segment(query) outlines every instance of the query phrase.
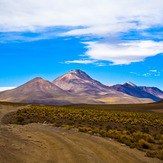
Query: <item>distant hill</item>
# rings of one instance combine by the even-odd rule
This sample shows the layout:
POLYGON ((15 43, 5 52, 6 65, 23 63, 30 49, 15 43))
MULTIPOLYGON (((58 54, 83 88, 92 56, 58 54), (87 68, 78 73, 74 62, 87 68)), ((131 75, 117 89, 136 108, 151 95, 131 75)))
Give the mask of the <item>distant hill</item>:
POLYGON ((163 92, 157 88, 153 87, 141 87, 137 86, 134 84, 130 82, 127 82, 121 85, 121 84, 114 85, 109 87, 115 90, 119 91, 132 96, 140 98, 149 98, 155 101, 157 101, 161 100, 161 97, 163 97, 163 92))
POLYGON ((163 91, 162 91, 156 87, 150 87, 140 86, 139 88, 144 91, 149 93, 161 99, 163 99, 163 91))
POLYGON ((156 102, 159 103, 163 103, 163 99, 159 101, 156 102))
POLYGON ((21 102, 30 103, 49 104, 58 105, 63 103, 64 104, 70 104, 70 102, 62 100, 61 101, 59 100, 53 99, 56 98, 69 95, 69 93, 63 90, 52 83, 39 77, 38 77, 14 89, 2 92, 0 92, 0 100, 4 101, 21 102))
POLYGON ((120 84, 116 85, 108 86, 101 83, 93 79, 88 75, 84 72, 78 69, 69 72, 59 77, 52 82, 43 79, 39 77, 35 78, 24 84, 14 89, 2 92, 0 92, 0 101, 19 102, 30 103, 47 104, 56 105, 79 104, 85 103, 88 104, 115 104, 136 103, 146 103, 158 101, 162 99, 163 95, 162 91, 155 87, 143 87, 137 86, 131 82, 127 82, 121 85, 120 84))

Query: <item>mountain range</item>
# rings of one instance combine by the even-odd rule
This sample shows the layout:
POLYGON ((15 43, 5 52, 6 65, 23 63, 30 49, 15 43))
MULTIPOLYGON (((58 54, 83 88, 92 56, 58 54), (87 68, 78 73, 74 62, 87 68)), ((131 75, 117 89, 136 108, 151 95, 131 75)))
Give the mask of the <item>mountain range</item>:
POLYGON ((146 103, 158 101, 163 99, 163 91, 155 87, 149 87, 137 86, 131 82, 127 82, 123 84, 120 84, 108 86, 101 83, 93 79, 88 75, 84 72, 78 69, 69 72, 59 77, 51 82, 43 79, 39 77, 37 77, 22 85, 16 88, 2 92, 0 92, 0 101, 20 102, 27 103, 45 104, 58 105, 64 105, 80 103, 85 103, 94 104, 98 103, 105 104, 112 104, 117 103, 115 104, 130 103, 146 103))

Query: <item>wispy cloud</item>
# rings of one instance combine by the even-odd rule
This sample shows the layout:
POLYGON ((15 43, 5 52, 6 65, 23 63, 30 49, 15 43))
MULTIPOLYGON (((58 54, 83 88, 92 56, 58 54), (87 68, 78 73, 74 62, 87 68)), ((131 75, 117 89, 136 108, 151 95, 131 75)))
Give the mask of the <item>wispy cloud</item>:
POLYGON ((129 73, 133 74, 137 76, 139 76, 141 75, 135 72, 131 72, 129 73))
MULTIPOLYGON (((68 31, 69 27, 68 29, 62 28, 60 26, 59 30, 58 28, 53 28, 54 31, 50 31, 52 30, 48 28, 46 30, 46 28, 41 30, 41 29, 36 32, 22 32, 24 33, 20 32, 3 32, 5 33, 1 32, 0 35, 0 42, 5 42, 3 43, 10 41, 23 41, 28 42, 41 40, 48 39, 52 39, 60 36, 63 31, 68 31)), ((68 40, 69 38, 64 39, 66 40, 66 39, 68 40)))
POLYGON ((2 0, 0 3, 0 31, 36 31, 41 28, 56 26, 69 26, 78 28, 64 34, 71 35, 94 34, 108 34, 120 32, 124 32, 131 29, 145 29, 150 27, 154 25, 162 25, 163 15, 163 9, 162 11, 163 1, 161 0, 148 0, 148 4, 146 0, 130 0, 132 1, 124 0, 103 0, 99 1, 95 0, 83 0, 79 1, 71 0, 33 0, 27 0, 29 1, 21 0, 17 0, 17 2, 9 0, 2 0))
POLYGON ((148 70, 151 72, 157 72, 157 70, 148 70))
POLYGON ((64 63, 69 64, 73 63, 84 64, 93 64, 97 66, 106 66, 106 64, 104 63, 99 62, 96 60, 86 60, 82 59, 84 60, 79 60, 67 61, 64 63))
POLYGON ((65 63, 67 64, 74 63, 87 64, 94 63, 96 61, 92 60, 74 60, 72 61, 66 61, 65 63))
POLYGON ((151 73, 146 73, 141 76, 143 76, 147 77, 151 76, 151 73))
MULTIPOLYGON (((158 42, 150 41, 150 34, 153 39, 152 33, 147 33, 146 30, 155 27, 162 27, 163 17, 163 0, 141 0, 103 0, 99 1, 95 0, 81 0, 77 1, 73 0, 27 0, 29 1, 21 0, 14 1, 8 0, 1 0, 0 5, 0 32, 5 34, 1 38, 0 42, 16 40, 29 41, 33 41, 61 36, 82 36, 89 37, 91 36, 104 38, 106 40, 112 37, 118 38, 118 36, 133 30, 144 32, 144 35, 148 34, 148 41, 132 41, 116 43, 113 44, 105 42, 85 42, 87 50, 86 55, 89 57, 88 60, 82 60, 68 61, 65 63, 81 63, 86 64, 95 62, 91 60, 108 61, 114 63, 111 65, 127 64, 143 61, 146 57, 153 56, 163 52, 163 42, 158 42), (30 37, 26 37, 20 33, 25 32, 42 33, 38 35, 30 37), (5 35, 7 31, 9 34, 5 35), (19 32, 13 34, 12 32, 19 32)), ((155 35, 159 35, 159 33, 155 35)))
POLYGON ((7 90, 14 89, 16 87, 0 87, 0 92, 7 90))
POLYGON ((157 74, 153 75, 155 76, 161 76, 161 74, 159 73, 157 74))
POLYGON ((130 72, 130 73, 135 75, 138 76, 150 77, 153 76, 161 76, 161 73, 156 70, 149 70, 149 72, 142 74, 140 74, 136 72, 130 72))
POLYGON ((157 70, 149 70, 151 75, 156 76, 161 76, 161 72, 160 72, 157 70))
POLYGON ((113 65, 124 64, 129 64, 133 62, 138 62, 142 61, 147 57, 151 56, 155 56, 155 55, 163 52, 163 42, 145 41, 127 41, 129 42, 124 41, 126 42, 114 43, 109 43, 91 42, 84 42, 84 44, 86 44, 87 51, 86 54, 90 59, 99 60, 103 60, 113 62, 112 66, 113 65))

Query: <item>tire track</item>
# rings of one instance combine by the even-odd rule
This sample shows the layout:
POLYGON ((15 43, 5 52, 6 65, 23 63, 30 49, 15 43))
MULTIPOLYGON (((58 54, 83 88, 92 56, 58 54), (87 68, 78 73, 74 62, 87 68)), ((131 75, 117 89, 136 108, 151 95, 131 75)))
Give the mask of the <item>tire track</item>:
MULTIPOLYGON (((104 138, 96 136, 92 136, 88 134, 78 132, 74 130, 70 130, 63 128, 57 128, 50 125, 36 124, 22 125, 24 126, 11 124, 9 125, 0 124, 0 163, 63 163, 163 163, 163 161, 153 158, 145 157, 145 153, 137 150, 138 149, 132 149, 113 140, 108 138, 104 138)), ((21 107, 1 106, 0 104, 0 120, 6 114, 12 111, 16 110, 21 107)))

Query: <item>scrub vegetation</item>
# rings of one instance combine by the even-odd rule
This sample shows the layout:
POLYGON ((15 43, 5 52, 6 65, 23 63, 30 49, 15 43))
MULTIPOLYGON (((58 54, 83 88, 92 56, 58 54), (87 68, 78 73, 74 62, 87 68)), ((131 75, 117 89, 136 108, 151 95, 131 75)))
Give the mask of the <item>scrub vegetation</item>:
POLYGON ((93 107, 87 109, 81 105, 77 106, 69 106, 63 107, 55 106, 33 105, 28 108, 20 109, 16 112, 12 114, 8 123, 12 123, 24 125, 30 123, 49 123, 55 126, 59 127, 78 128, 80 132, 85 132, 94 135, 98 135, 104 137, 109 137, 114 139, 132 148, 136 148, 140 150, 145 151, 147 156, 152 157, 156 157, 163 160, 163 114, 152 113, 140 112, 135 112, 121 111, 102 109, 97 107, 98 105, 93 109, 93 107))

